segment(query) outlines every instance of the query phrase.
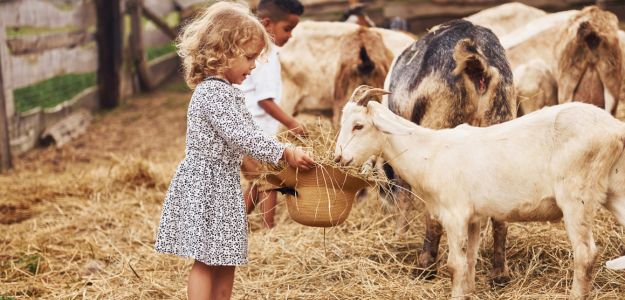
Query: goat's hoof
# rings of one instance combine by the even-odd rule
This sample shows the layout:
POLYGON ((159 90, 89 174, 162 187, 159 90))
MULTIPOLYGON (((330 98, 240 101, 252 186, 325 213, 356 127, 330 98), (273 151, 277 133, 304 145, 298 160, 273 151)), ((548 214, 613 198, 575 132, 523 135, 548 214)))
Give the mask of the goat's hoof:
POLYGON ((418 268, 413 269, 412 273, 415 278, 427 280, 434 280, 437 274, 437 270, 433 267, 429 268, 420 268, 416 267, 418 268))
POLYGON ((511 277, 507 274, 496 274, 498 275, 494 275, 491 279, 491 284, 495 287, 501 287, 505 286, 511 281, 511 277))

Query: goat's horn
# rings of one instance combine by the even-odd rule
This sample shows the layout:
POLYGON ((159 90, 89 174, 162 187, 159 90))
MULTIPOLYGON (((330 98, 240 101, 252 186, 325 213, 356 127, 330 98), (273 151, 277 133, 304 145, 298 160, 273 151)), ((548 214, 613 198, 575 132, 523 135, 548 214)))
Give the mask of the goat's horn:
POLYGON ((365 106, 369 100, 373 100, 381 103, 381 96, 391 93, 386 90, 365 85, 361 85, 355 89, 351 97, 351 101, 355 102, 359 105, 365 106))

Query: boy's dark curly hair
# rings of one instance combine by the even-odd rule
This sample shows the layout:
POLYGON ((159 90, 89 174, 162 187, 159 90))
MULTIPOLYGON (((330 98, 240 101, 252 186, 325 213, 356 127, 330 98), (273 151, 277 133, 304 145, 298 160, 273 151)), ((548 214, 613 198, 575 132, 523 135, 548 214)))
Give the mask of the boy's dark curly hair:
POLYGON ((285 19, 287 15, 294 14, 300 16, 304 13, 304 8, 300 1, 296 0, 261 0, 258 5, 256 14, 260 18, 268 18, 272 21, 276 22, 285 19))

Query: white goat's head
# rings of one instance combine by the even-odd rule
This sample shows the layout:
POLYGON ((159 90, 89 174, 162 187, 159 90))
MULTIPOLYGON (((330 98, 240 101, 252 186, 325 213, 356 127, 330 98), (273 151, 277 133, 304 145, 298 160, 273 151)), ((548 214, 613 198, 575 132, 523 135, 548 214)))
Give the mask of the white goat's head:
POLYGON ((341 125, 335 149, 335 161, 344 165, 348 165, 352 164, 360 166, 372 155, 378 155, 384 145, 384 139, 381 134, 380 130, 376 127, 374 120, 374 110, 384 107, 379 103, 381 96, 389 93, 382 89, 361 85, 355 89, 350 99, 343 108, 343 112, 341 120, 341 125))

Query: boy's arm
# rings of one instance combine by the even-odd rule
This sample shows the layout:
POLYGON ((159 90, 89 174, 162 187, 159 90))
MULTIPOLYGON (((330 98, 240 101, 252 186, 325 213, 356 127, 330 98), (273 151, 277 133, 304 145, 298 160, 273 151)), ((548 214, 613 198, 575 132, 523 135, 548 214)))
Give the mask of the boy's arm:
POLYGON ((293 117, 284 112, 271 98, 263 100, 258 101, 258 105, 266 112, 275 119, 277 120, 295 134, 305 136, 307 133, 300 123, 296 121, 293 117))

